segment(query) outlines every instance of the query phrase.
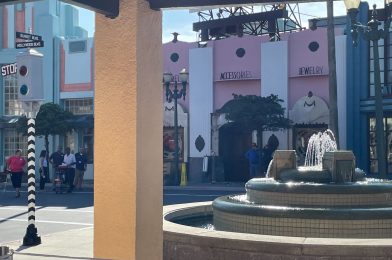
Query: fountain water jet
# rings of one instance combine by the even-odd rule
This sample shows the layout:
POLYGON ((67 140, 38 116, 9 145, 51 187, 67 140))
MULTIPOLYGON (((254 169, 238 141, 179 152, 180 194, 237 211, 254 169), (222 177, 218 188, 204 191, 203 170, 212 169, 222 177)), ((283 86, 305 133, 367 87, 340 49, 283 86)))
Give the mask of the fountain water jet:
POLYGON ((326 131, 317 133, 312 135, 309 139, 305 159, 305 166, 310 166, 308 167, 314 166, 320 168, 322 164, 322 159, 325 152, 330 152, 337 151, 337 146, 335 138, 333 132, 328 129, 326 131))

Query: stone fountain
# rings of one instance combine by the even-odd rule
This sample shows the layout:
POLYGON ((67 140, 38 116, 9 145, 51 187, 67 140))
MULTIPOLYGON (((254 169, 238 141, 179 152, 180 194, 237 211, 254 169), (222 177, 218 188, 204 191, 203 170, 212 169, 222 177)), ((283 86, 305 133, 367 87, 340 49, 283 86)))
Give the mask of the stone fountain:
MULTIPOLYGON (((366 179, 363 172, 355 169, 355 157, 351 151, 337 151, 331 131, 326 131, 309 140, 307 166, 297 168, 295 151, 288 150, 276 151, 268 169, 268 178, 255 178, 245 183, 246 194, 218 197, 212 203, 180 205, 169 208, 164 213, 164 234, 165 238, 164 251, 168 255, 185 253, 186 257, 195 254, 195 259, 199 259, 201 250, 206 253, 202 259, 213 259, 224 251, 224 259, 270 259, 278 256, 287 259, 341 259, 388 259, 392 256, 392 182, 384 180, 366 179), (200 231, 196 228, 171 223, 170 219, 193 218, 197 216, 212 216, 215 229, 200 231)), ((183 259, 174 257, 169 259, 183 259)))
POLYGON ((361 172, 355 170, 355 157, 351 151, 338 151, 330 131, 314 135, 309 141, 305 167, 297 167, 295 151, 276 151, 268 170, 268 178, 251 180, 246 183, 246 195, 220 197, 213 202, 214 214, 214 225, 218 230, 286 236, 337 238, 392 238, 392 184, 386 181, 374 180, 367 180, 361 172))

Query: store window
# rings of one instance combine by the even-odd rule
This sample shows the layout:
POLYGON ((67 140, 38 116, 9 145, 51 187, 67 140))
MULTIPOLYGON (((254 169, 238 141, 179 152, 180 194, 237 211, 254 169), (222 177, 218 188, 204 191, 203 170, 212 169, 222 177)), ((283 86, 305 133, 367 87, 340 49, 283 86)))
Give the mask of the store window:
MULTIPOLYGON (((374 117, 370 117, 368 122, 369 128, 369 153, 370 169, 370 173, 377 173, 378 171, 377 149, 376 126, 376 121, 374 117)), ((387 157, 388 167, 388 173, 392 173, 392 116, 387 116, 389 117, 384 117, 384 122, 385 137, 387 157)))
POLYGON ((75 115, 92 114, 93 114, 93 98, 85 98, 81 99, 68 99, 64 100, 64 109, 67 111, 71 112, 75 115))
MULTIPOLYGON (((381 83, 383 96, 387 96, 392 97, 392 31, 390 31, 388 36, 384 39, 380 39, 378 42, 379 48, 379 55, 380 71, 381 75, 380 80, 381 83)), ((370 40, 369 65, 369 97, 375 97, 374 69, 373 44, 370 40)), ((384 25, 382 21, 379 27, 382 30, 384 25)))
POLYGON ((7 116, 17 116, 21 114, 22 110, 21 104, 18 100, 18 91, 17 78, 16 74, 14 74, 3 77, 4 95, 4 115, 7 116))
MULTIPOLYGON (((370 62, 369 67, 370 71, 369 78, 369 97, 374 97, 375 95, 375 88, 374 75, 375 73, 373 49, 373 43, 374 42, 370 41, 370 62)), ((384 74, 385 70, 384 53, 384 39, 382 39, 378 41, 379 48, 378 46, 379 54, 380 72, 381 77, 380 78, 381 86, 384 86, 385 79, 384 74)))
POLYGON ((65 148, 69 147, 70 148, 72 153, 74 153, 78 152, 78 148, 76 147, 75 142, 74 131, 67 133, 64 138, 64 146, 65 148))
POLYGON ((27 157, 27 136, 22 135, 21 133, 17 133, 15 129, 5 129, 4 132, 4 156, 5 158, 14 154, 17 149, 21 149, 22 151, 22 155, 26 157, 27 157))
POLYGON ((94 137, 93 132, 94 134, 94 129, 92 128, 87 128, 83 130, 82 143, 83 141, 82 145, 85 149, 88 157, 88 163, 93 163, 94 147, 94 137))

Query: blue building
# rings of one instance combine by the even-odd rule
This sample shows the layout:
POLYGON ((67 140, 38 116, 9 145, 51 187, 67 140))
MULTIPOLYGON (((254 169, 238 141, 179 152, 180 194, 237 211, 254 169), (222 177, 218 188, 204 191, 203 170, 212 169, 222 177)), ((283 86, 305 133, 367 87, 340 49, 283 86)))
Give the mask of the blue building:
MULTIPOLYGON (((357 165, 360 168, 371 174, 377 174, 378 170, 378 163, 376 146, 377 142, 382 141, 386 143, 387 171, 388 175, 392 173, 392 78, 392 32, 390 31, 385 39, 379 40, 379 44, 381 79, 381 84, 383 88, 383 102, 384 120, 385 140, 376 140, 375 127, 376 123, 375 116, 375 96, 373 47, 368 41, 358 38, 358 47, 353 47, 351 35, 347 33, 347 121, 347 144, 348 148, 353 150, 356 157, 357 165)), ((361 3, 358 19, 362 24, 366 24, 371 18, 371 12, 367 3, 361 3)), ((384 13, 381 9, 379 14, 384 13)))
MULTIPOLYGON (((77 152, 80 147, 85 147, 89 153, 90 163, 92 163, 93 155, 93 117, 94 77, 93 73, 94 53, 94 39, 88 37, 88 32, 79 26, 79 16, 77 8, 57 0, 47 0, 0 6, 0 66, 15 63, 16 57, 21 50, 15 48, 16 32, 29 32, 42 36, 44 47, 35 49, 43 54, 43 76, 44 102, 53 102, 59 104, 66 110, 73 112, 77 117, 76 123, 78 127, 75 131, 65 136, 52 137, 50 141, 50 152, 54 151, 57 145, 68 147, 77 152)), ((27 143, 26 137, 17 133, 13 124, 21 112, 21 103, 17 100, 19 88, 16 73, 0 77, 0 138, 0 165, 4 165, 4 158, 14 153, 15 149, 20 148, 26 153, 27 143)), ((43 148, 43 138, 37 138, 37 153, 43 148)), ((91 165, 86 173, 86 178, 93 178, 93 168, 91 165)))

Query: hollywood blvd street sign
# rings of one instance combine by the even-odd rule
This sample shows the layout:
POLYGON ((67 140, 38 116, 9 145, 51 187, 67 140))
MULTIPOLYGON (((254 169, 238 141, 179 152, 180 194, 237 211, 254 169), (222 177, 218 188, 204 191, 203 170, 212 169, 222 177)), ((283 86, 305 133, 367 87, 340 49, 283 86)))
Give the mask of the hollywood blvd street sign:
POLYGON ((17 42, 15 43, 15 47, 16 49, 27 48, 31 48, 44 47, 44 42, 42 41, 33 41, 29 42, 17 42))
POLYGON ((15 47, 16 49, 27 48, 31 48, 44 47, 44 41, 43 41, 41 36, 27 33, 20 32, 16 32, 16 39, 22 40, 26 40, 23 42, 17 42, 15 43, 15 47))

